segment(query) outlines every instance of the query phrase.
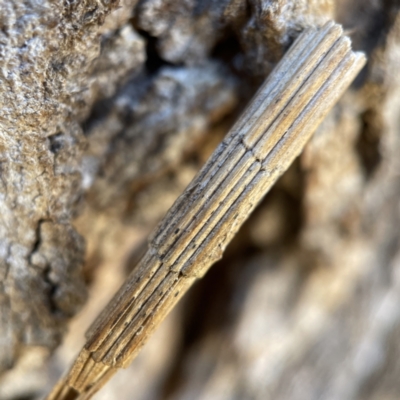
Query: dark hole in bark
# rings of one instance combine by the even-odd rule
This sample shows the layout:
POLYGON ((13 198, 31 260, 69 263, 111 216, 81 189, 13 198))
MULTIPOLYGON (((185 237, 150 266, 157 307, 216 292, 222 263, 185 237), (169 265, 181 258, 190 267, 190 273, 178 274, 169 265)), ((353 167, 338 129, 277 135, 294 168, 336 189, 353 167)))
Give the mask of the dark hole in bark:
POLYGON ((54 135, 53 135, 48 138, 50 145, 50 151, 55 154, 59 152, 62 148, 63 146, 63 142, 62 133, 58 133, 54 135))
POLYGON ((377 168, 382 160, 382 156, 380 152, 380 130, 378 118, 372 109, 367 111, 363 113, 362 118, 363 126, 360 135, 356 144, 356 148, 367 179, 369 179, 377 168))

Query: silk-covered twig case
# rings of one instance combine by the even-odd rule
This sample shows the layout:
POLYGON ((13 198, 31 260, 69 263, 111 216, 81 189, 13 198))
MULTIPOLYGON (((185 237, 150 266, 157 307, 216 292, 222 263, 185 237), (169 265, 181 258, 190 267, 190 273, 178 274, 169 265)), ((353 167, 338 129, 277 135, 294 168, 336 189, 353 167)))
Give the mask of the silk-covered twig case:
POLYGON ((364 55, 352 52, 350 40, 344 36, 340 26, 331 22, 320 28, 311 28, 301 34, 259 90, 241 117, 185 191, 177 200, 151 237, 148 251, 108 306, 97 319, 87 334, 87 342, 68 374, 54 389, 47 400, 88 399, 120 368, 128 365, 163 319, 196 279, 202 277, 212 264, 222 257, 225 248, 242 224, 281 174, 291 165, 321 121, 348 87, 365 63, 364 55))

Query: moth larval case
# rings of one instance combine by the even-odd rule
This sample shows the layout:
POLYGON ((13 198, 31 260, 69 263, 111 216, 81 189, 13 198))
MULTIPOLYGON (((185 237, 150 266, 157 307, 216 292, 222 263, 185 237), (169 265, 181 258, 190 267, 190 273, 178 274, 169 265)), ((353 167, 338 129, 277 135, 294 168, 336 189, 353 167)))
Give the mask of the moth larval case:
POLYGON ((221 257, 225 248, 239 228, 282 173, 288 168, 322 120, 353 80, 365 63, 365 55, 352 52, 349 39, 343 35, 342 27, 330 21, 322 27, 306 29, 298 38, 258 91, 242 115, 186 190, 177 200, 153 234, 149 242, 149 249, 136 268, 88 332, 86 344, 66 377, 60 381, 49 396, 47 400, 87 400, 106 383, 118 368, 127 366, 162 320, 195 280, 204 275, 213 263, 221 257))

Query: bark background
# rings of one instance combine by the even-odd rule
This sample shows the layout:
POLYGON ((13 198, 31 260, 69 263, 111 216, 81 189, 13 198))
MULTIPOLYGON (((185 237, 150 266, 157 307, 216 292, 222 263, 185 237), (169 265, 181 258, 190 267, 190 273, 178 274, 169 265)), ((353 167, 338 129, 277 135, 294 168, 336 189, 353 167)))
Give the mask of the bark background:
POLYGON ((119 373, 95 399, 252 399, 397 400, 400 395, 400 235, 398 227, 400 220, 400 4, 395 0, 119 0, 43 0, 0 0, 0 399, 36 399, 48 390, 83 345, 83 332, 132 268, 146 245, 145 238, 214 149, 260 84, 302 28, 333 18, 344 25, 353 40, 354 49, 366 51, 370 61, 353 86, 330 114, 300 157, 269 194, 232 243, 223 260, 195 285, 128 369, 119 373))

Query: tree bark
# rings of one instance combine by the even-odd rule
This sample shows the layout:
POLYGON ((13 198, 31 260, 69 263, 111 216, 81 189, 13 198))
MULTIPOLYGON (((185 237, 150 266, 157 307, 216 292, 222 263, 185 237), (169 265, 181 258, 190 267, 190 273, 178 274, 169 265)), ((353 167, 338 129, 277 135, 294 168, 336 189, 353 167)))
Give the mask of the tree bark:
POLYGON ((142 399, 397 399, 400 388, 396 373, 400 369, 397 334, 400 330, 399 175, 400 50, 400 8, 396 1, 300 0, 178 0, 64 1, 0 0, 1 27, 0 32, 0 178, 0 399, 34 398, 46 392, 81 345, 83 328, 91 322, 137 260, 146 237, 221 140, 257 88, 302 29, 334 18, 347 29, 355 49, 365 51, 369 58, 368 66, 316 133, 303 154, 277 184, 229 247, 227 255, 190 291, 132 366, 114 379, 97 398, 142 399), (87 299, 87 287, 91 295, 83 311, 70 323, 87 299), (48 359, 64 337, 65 342, 56 355, 48 359))

